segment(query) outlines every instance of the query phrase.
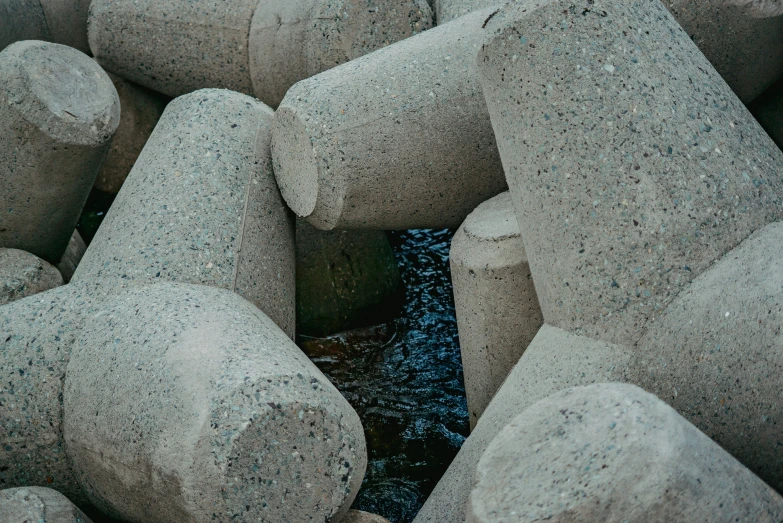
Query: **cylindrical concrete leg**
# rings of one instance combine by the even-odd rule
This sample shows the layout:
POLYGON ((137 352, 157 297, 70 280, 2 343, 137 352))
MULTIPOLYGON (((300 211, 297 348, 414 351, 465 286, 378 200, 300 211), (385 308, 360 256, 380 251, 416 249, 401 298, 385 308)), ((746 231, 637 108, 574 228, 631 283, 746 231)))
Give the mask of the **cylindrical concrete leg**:
POLYGON ((74 230, 65 252, 56 266, 67 284, 72 278, 86 251, 87 247, 78 230, 74 230))
POLYGON ((86 319, 68 365, 64 396, 65 431, 68 453, 91 502, 109 515, 135 523, 155 521, 186 521, 197 523, 220 521, 337 521, 348 509, 360 486, 366 464, 364 435, 358 416, 328 380, 277 326, 256 307, 228 290, 161 282, 109 298, 100 314, 92 314, 86 319))
POLYGON ((148 89, 109 73, 120 98, 121 108, 120 122, 105 161, 95 181, 95 188, 108 193, 117 194, 126 179, 170 99, 164 95, 148 89))
POLYGON ((64 284, 63 277, 55 267, 32 254, 15 249, 6 249, 0 248, 0 306, 59 286, 64 284))
POLYGON ((161 281, 202 284, 234 290, 263 310, 292 337, 295 329, 295 261, 294 222, 279 193, 272 173, 269 149, 271 110, 256 100, 241 94, 223 90, 203 90, 175 99, 168 106, 74 275, 74 281, 104 283, 109 290, 118 279, 149 283, 161 281))
POLYGON ((548 324, 633 347, 645 328, 698 275, 760 227, 783 218, 783 155, 658 0, 607 1, 595 0, 578 8, 569 0, 541 2, 532 0, 507 5, 486 26, 491 35, 476 59, 544 317, 548 324))
POLYGON ((40 0, 4 0, 0 5, 0 51, 13 43, 25 40, 50 40, 50 34, 40 0))
POLYGON ((780 521, 783 517, 783 498, 664 402, 635 386, 615 383, 594 385, 564 390, 526 409, 498 434, 484 453, 478 465, 467 519, 468 523, 491 523, 513 521, 707 521, 721 523, 741 521, 780 521))
POLYGON ((37 41, 26 41, 13 44, 0 53, 0 145, 0 246, 16 248, 30 252, 52 263, 57 263, 64 252, 119 122, 119 98, 108 76, 86 55, 65 46, 37 41))
POLYGON ((292 85, 299 81, 430 28, 433 22, 433 14, 425 0, 385 0, 369 3, 365 0, 261 0, 254 15, 250 31, 250 66, 255 96, 275 108, 292 85))
POLYGON ((457 227, 478 204, 503 191, 506 185, 476 71, 475 57, 486 32, 481 28, 491 11, 479 12, 405 40, 300 82, 291 88, 276 113, 272 141, 275 174, 284 199, 295 212, 320 229, 401 229, 423 227, 457 227))
POLYGON ((85 53, 90 53, 88 41, 88 13, 91 0, 40 0, 50 34, 51 41, 75 48, 85 53))
POLYGON ((0 513, 3 517, 5 522, 16 523, 92 523, 90 519, 69 500, 59 492, 48 488, 31 487, 0 490, 0 513))
POLYGON ((450 251, 450 264, 459 333, 460 347, 471 428, 474 428, 485 408, 537 333, 543 321, 513 206, 510 194, 506 192, 481 204, 467 218, 453 238, 450 251))

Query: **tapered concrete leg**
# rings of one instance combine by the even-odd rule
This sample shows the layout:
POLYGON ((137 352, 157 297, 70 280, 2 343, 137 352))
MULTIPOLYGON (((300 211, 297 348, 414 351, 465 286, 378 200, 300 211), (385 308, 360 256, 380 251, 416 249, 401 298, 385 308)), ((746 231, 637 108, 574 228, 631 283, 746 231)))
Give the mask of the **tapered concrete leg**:
POLYGON ((660 399, 632 385, 618 384, 598 384, 564 390, 528 408, 500 432, 484 453, 478 465, 467 521, 471 523, 488 523, 518 521, 626 521, 630 522, 705 521, 729 523, 739 521, 779 521, 783 516, 783 498, 660 399))
POLYGON ((63 279, 59 271, 52 265, 29 253, 14 249, 0 249, 0 306, 56 287, 63 284, 63 279))
POLYGON ((66 283, 69 283, 86 251, 87 247, 78 230, 74 230, 65 252, 56 266, 66 283))
POLYGON ((109 515, 132 522, 169 521, 326 521, 340 518, 347 511, 360 486, 367 459, 360 419, 330 382, 271 320, 250 303, 228 290, 161 282, 107 299, 100 313, 87 317, 68 364, 64 395, 65 435, 68 453, 91 502, 109 515))
POLYGON ((26 41, 11 45, 0 53, 0 152, 0 246, 25 250, 51 263, 57 263, 64 252, 119 122, 119 98, 108 76, 84 54, 65 46, 37 41, 26 41))
POLYGON ((52 489, 36 487, 25 487, 0 491, 0 514, 4 517, 3 521, 10 523, 92 523, 90 519, 86 516, 64 496, 60 493, 52 489))
POLYGON ((320 229, 403 229, 421 227, 457 227, 478 204, 503 191, 507 187, 477 77, 474 57, 484 37, 483 25, 492 10, 478 13, 425 32, 315 76, 292 86, 276 113, 272 141, 274 169, 283 197, 295 213, 320 229))
POLYGON ((471 428, 474 428, 485 408, 537 333, 543 322, 510 194, 506 192, 483 203, 468 216, 453 238, 450 251, 450 263, 460 342, 460 347, 471 428))
POLYGON ((164 281, 201 284, 234 290, 261 308, 292 337, 295 329, 295 252, 293 219, 282 200, 270 168, 269 134, 272 112, 268 107, 247 96, 223 90, 203 90, 178 98, 170 103, 130 174, 75 274, 74 281, 102 284, 109 290, 118 279, 149 283, 164 281))

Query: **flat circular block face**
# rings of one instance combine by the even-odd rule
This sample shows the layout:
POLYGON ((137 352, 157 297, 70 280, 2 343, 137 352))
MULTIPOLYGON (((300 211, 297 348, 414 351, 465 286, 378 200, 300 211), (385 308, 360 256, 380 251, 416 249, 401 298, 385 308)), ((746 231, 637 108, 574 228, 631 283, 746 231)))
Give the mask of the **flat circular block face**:
POLYGON ((86 145, 103 143, 111 137, 119 124, 119 99, 113 84, 105 72, 92 60, 84 54, 66 46, 38 41, 24 41, 11 45, 0 54, 0 89, 14 110, 30 123, 58 141, 86 145))
POLYGON ((467 234, 480 240, 499 240, 507 238, 520 238, 520 232, 518 222, 514 212, 512 199, 509 192, 504 192, 478 206, 475 211, 468 216, 462 226, 467 234))

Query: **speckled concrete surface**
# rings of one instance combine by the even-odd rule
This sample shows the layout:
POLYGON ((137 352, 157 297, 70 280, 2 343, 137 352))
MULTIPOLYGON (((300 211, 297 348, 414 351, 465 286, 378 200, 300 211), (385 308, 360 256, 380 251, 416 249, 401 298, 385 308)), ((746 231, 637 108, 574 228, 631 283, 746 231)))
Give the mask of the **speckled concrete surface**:
POLYGON ((87 517, 62 494, 52 489, 36 487, 8 489, 0 491, 0 512, 5 523, 93 523, 87 517))
POLYGON ((491 11, 475 14, 425 32, 297 83, 288 91, 275 116, 272 143, 274 169, 283 197, 293 210, 318 228, 393 229, 458 226, 479 203, 505 190, 506 185, 476 71, 475 56, 484 37, 482 26, 491 11))
POLYGON ((547 324, 633 347, 650 319, 661 315, 673 298, 715 261, 763 225, 783 218, 783 155, 659 1, 633 1, 617 3, 600 0, 577 10, 570 1, 530 1, 514 4, 499 12, 486 27, 491 36, 476 59, 542 309, 547 324))
POLYGON ((4 305, 17 300, 63 285, 63 279, 59 271, 53 266, 32 254, 15 249, 6 249, 0 248, 0 306, 4 305))
POLYGON ((475 426, 482 413, 511 370, 542 326, 543 320, 521 237, 510 194, 505 192, 478 206, 466 219, 453 238, 449 255, 464 377, 471 428, 475 426))
POLYGON ((209 285, 234 290, 261 308, 292 337, 295 329, 295 254, 293 218, 285 207, 270 169, 269 128, 272 119, 271 110, 256 100, 244 95, 224 90, 200 90, 172 101, 158 124, 74 275, 74 281, 103 282, 109 290, 118 279, 140 282, 172 281, 209 285))
POLYGON ((476 485, 471 494, 467 523, 493 523, 501 521, 613 521, 642 522, 695 521, 725 522, 748 521, 778 521, 783 519, 783 498, 660 399, 632 385, 607 383, 564 390, 528 408, 500 432, 486 450, 477 467, 476 485))
POLYGON ((425 0, 386 0, 380 1, 354 0, 266 0, 259 2, 252 21, 249 40, 250 52, 250 67, 255 96, 275 108, 293 84, 321 72, 428 29, 433 26, 433 13, 425 0))
POLYGON ((27 41, 14 44, 0 52, 0 121, 4 122, 0 129, 0 246, 28 251, 52 263, 57 263, 64 252, 119 122, 119 98, 108 76, 87 56, 69 47, 37 41, 27 41))
POLYGON ((78 335, 68 366, 64 395, 65 438, 69 455, 91 501, 107 514, 134 522, 163 521, 211 522, 216 520, 293 522, 337 520, 348 509, 360 485, 366 463, 364 436, 358 416, 328 380, 272 321, 251 304, 229 290, 162 282, 119 294, 103 303, 99 312, 90 314, 78 335))
POLYGON ((538 401, 565 388, 604 382, 627 382, 632 376, 633 352, 627 348, 572 334, 545 324, 536 336, 493 399, 490 403, 476 426, 418 514, 413 523, 465 522, 467 502, 472 488, 477 464, 488 445, 510 420, 538 401))
POLYGON ((161 116, 170 99, 166 96, 109 73, 111 79, 118 93, 121 106, 121 119, 109 151, 96 179, 94 187, 99 190, 115 194, 119 191, 161 116))

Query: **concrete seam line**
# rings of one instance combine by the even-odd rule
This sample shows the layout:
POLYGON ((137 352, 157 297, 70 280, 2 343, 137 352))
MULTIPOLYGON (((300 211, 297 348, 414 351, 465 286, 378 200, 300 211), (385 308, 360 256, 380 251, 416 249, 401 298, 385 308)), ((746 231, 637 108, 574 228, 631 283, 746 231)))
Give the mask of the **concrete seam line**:
MULTIPOLYGON (((243 243, 245 239, 245 227, 247 227, 247 216, 251 190, 253 183, 254 172, 251 168, 249 175, 249 180, 246 189, 245 200, 239 230, 240 237, 238 239, 238 250, 234 266, 233 275, 231 286, 231 290, 235 292, 238 278, 239 269, 243 254, 243 243)), ((258 142, 259 136, 261 132, 260 126, 257 130, 253 144, 255 149, 255 146, 258 142)))

